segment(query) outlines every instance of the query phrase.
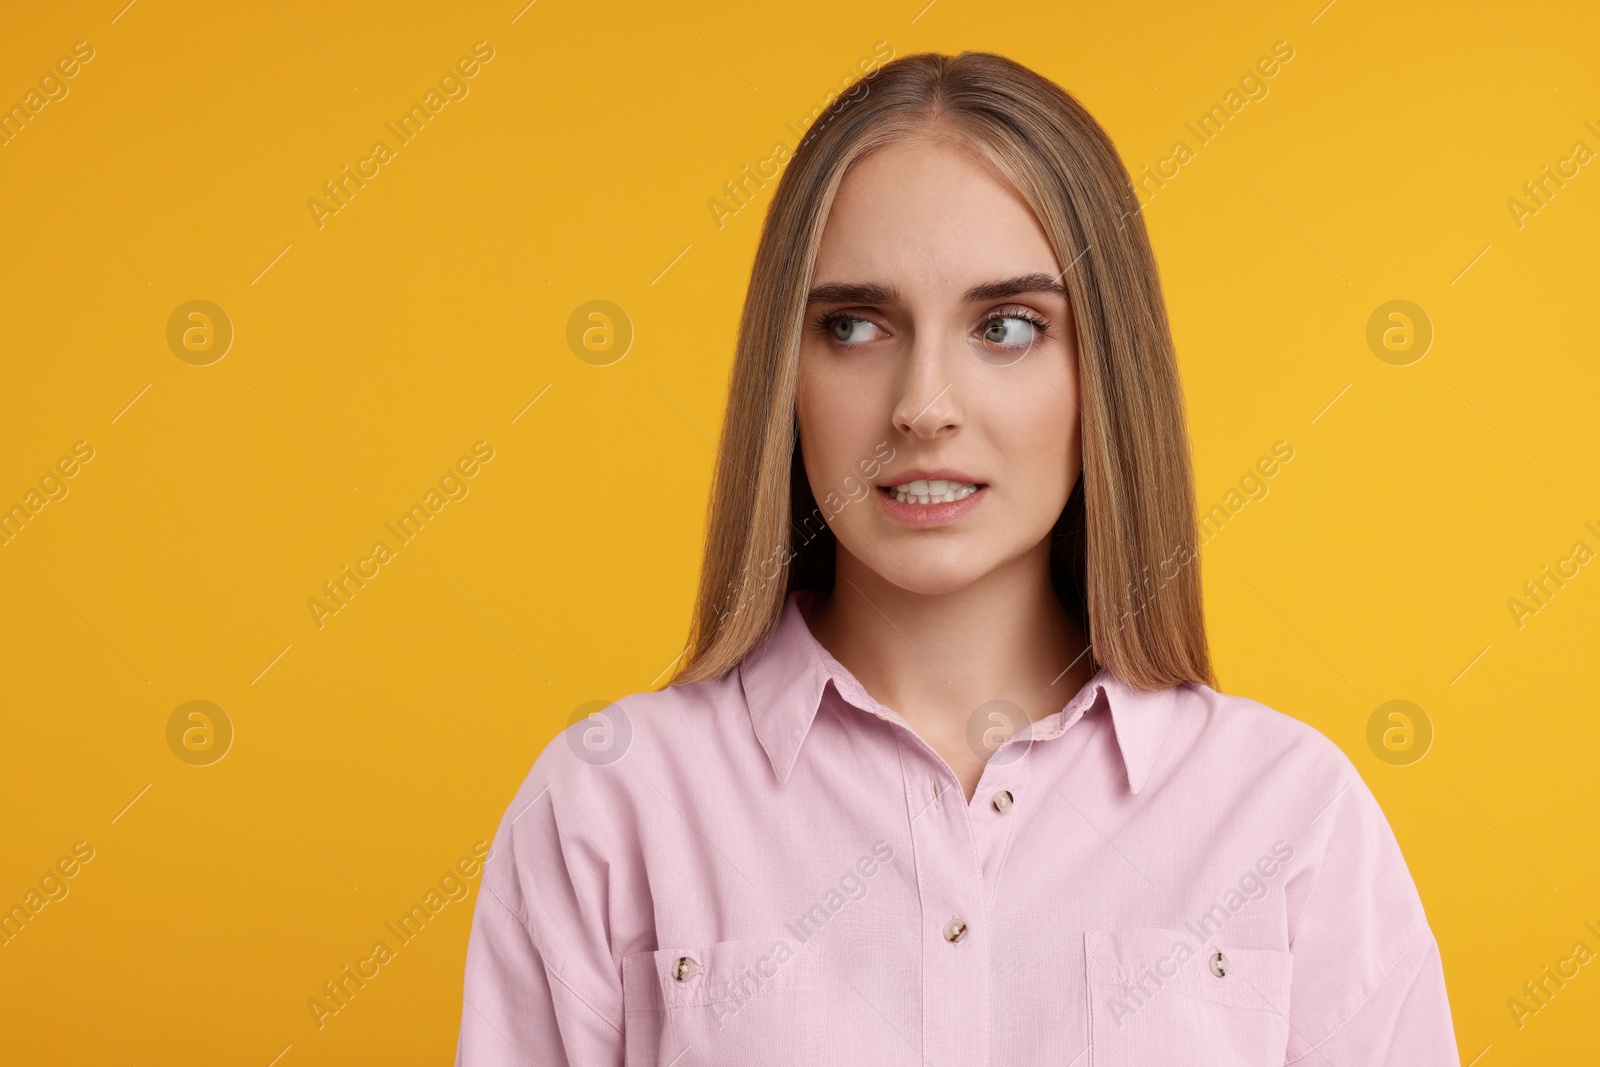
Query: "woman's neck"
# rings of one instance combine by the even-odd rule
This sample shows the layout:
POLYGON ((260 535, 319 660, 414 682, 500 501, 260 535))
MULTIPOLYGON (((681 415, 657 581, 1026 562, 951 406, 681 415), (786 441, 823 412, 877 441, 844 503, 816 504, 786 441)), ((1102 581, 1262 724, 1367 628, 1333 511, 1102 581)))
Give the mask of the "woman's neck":
POLYGON ((1084 633, 1056 597, 1050 580, 1048 544, 960 589, 936 595, 909 591, 872 572, 839 547, 834 589, 806 621, 814 636, 882 704, 896 711, 946 760, 971 797, 989 753, 971 744, 973 715, 981 706, 996 700, 1010 701, 1032 722, 1062 709, 1094 673, 1084 633))

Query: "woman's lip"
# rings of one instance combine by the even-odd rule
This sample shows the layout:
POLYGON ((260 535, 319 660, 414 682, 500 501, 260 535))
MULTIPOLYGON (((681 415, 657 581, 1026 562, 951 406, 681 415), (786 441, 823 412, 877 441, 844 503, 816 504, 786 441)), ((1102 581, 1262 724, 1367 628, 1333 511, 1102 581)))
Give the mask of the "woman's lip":
POLYGON ((913 527, 923 527, 947 525, 963 517, 980 504, 987 494, 987 486, 981 485, 976 491, 958 500, 947 502, 926 504, 902 503, 893 493, 880 488, 877 494, 887 517, 900 524, 913 527))
POLYGON ((949 468, 931 469, 914 468, 894 475, 894 480, 880 484, 880 488, 892 488, 904 485, 916 480, 932 481, 937 480, 980 486, 987 484, 963 472, 949 468))

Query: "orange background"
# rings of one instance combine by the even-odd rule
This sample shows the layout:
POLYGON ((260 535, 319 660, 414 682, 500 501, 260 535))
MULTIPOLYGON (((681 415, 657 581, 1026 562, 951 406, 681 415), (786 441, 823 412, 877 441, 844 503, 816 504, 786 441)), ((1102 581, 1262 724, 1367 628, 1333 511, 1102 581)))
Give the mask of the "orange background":
POLYGON ((0 951, 6 1058, 71 1064, 449 1063, 460 1021, 460 972, 475 893, 450 901, 444 879, 487 838, 539 750, 585 703, 657 686, 684 644, 735 326, 770 184, 731 216, 710 206, 877 54, 996 49, 1056 78, 1103 120, 1136 175, 1169 159, 1165 184, 1144 186, 1186 383, 1201 503, 1221 503, 1277 441, 1294 451, 1202 552, 1209 621, 1222 685, 1314 723, 1353 756, 1391 817, 1441 943, 1463 1062, 1542 1065, 1593 1056, 1600 964, 1591 963, 1520 1027, 1506 1003, 1600 924, 1594 709, 1600 568, 1588 561, 1520 625, 1507 603, 1581 541, 1600 549, 1592 321, 1600 168, 1583 161, 1535 202, 1523 185, 1600 143, 1599 15, 1589 5, 1469 0, 1382 7, 1345 0, 1290 5, 855 3, 769 10, 703 1, 321 6, 290 0, 234 5, 112 1, 14 8, 0 37, 0 105, 19 104, 80 40, 94 52, 0 147, 0 189, 9 205, 0 280, 0 506, 39 504, 0 550, 5 747, 0 758, 0 905, 19 903, 82 840, 94 854, 0 951), (431 890, 441 891, 434 919, 320 1030, 306 1003, 431 890), (321 627, 307 604, 436 487, 439 510, 321 627), (1389 300, 1412 301, 1434 333, 1417 361, 1368 346, 1368 319, 1389 300), (1420 760, 1367 741, 1373 712, 1395 698, 1415 703, 1434 735, 1420 760), (1294 53, 1208 144, 1187 130, 1280 42, 1294 53), (226 352, 188 350, 167 340, 173 312, 194 299, 220 307, 234 335, 226 352), (481 41, 492 51, 408 144, 386 130, 481 41), (568 343, 573 311, 602 299, 632 341, 598 353, 568 343), (307 207, 381 138, 395 150, 335 214, 307 207), (176 709, 198 699, 220 709, 233 734, 221 760, 205 734, 168 733, 176 709), (470 478, 440 483, 478 441, 494 452, 470 478), (47 477, 81 440, 93 455, 58 482, 47 477))

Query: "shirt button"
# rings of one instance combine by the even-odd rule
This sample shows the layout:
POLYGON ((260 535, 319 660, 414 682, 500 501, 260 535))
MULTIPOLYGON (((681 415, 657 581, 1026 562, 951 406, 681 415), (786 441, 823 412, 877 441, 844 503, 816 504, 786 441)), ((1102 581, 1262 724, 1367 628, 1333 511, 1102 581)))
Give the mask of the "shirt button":
POLYGON ((963 939, 967 932, 967 925, 959 918, 952 918, 945 924, 943 935, 948 942, 955 943, 963 939))
POLYGON ((1002 790, 995 794, 993 798, 993 805, 996 810, 1003 813, 1007 811, 1012 807, 1014 798, 1010 791, 1002 790))
POLYGON ((1217 977, 1225 977, 1229 970, 1230 966, 1228 959, 1220 950, 1212 955, 1209 962, 1211 973, 1217 977))
POLYGON ((685 982, 694 976, 698 971, 698 965, 692 958, 685 956, 677 959, 673 967, 672 974, 676 981, 685 982))

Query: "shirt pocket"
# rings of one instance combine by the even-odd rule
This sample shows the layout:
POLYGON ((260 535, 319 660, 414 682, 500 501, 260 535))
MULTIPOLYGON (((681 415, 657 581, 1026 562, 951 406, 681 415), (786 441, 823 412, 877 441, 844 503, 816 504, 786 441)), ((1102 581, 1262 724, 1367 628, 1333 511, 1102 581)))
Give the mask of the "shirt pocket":
POLYGON ((824 995, 821 942, 765 937, 689 945, 679 944, 623 957, 626 1067, 810 1067, 824 1063, 824 995))
POLYGON ((1084 942, 1090 1033, 1088 1067, 1130 1067, 1179 1062, 1196 1067, 1282 1067, 1286 1054, 1292 954, 1286 950, 1258 947, 1230 938, 1225 931, 1203 941, 1187 929, 1133 928, 1113 931, 1088 931, 1084 942))

